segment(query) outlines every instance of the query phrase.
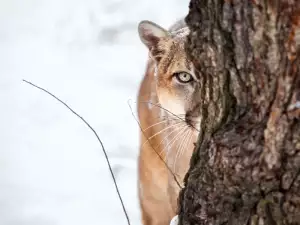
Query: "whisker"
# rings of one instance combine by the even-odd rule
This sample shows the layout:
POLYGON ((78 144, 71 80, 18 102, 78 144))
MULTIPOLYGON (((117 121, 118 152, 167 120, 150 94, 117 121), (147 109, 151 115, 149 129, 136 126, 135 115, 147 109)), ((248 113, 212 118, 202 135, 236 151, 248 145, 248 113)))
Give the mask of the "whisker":
POLYGON ((147 101, 140 101, 140 103, 150 104, 160 108, 171 114, 179 119, 184 121, 185 123, 185 120, 181 118, 167 109, 163 107, 160 105, 147 101))
MULTIPOLYGON (((193 137, 193 133, 191 129, 190 132, 189 138, 187 142, 186 146, 189 146, 190 142, 191 141, 193 137)), ((179 158, 183 153, 184 151, 181 152, 179 158)), ((181 149, 184 150, 184 149, 185 148, 181 149)))
MULTIPOLYGON (((160 108, 164 110, 164 111, 169 113, 179 119, 185 122, 186 123, 185 119, 178 116, 167 109, 163 107, 160 105, 147 101, 138 101, 141 103, 150 104, 160 108)), ((193 128, 199 132, 200 132, 196 127, 191 124, 188 125, 193 128)))
POLYGON ((177 115, 176 117, 171 114, 167 114, 169 115, 160 115, 156 117, 152 117, 152 119, 158 119, 169 120, 173 120, 177 119, 180 120, 184 120, 185 116, 185 114, 177 114, 177 115))
POLYGON ((170 114, 166 115, 161 115, 157 117, 152 118, 155 119, 173 119, 184 120, 185 116, 183 115, 177 115, 177 117, 174 116, 170 114), (178 119, 179 116, 180 119, 178 119))
MULTIPOLYGON (((193 133, 192 130, 190 130, 188 140, 187 138, 185 143, 187 144, 184 146, 188 146, 189 148, 190 142, 191 141, 193 137, 193 133)), ((179 159, 181 157, 184 152, 185 152, 186 148, 185 149, 183 144, 183 148, 181 150, 179 154, 179 159)), ((174 169, 174 173, 176 174, 176 169, 174 169)))
MULTIPOLYGON (((168 118, 168 116, 173 116, 178 119, 186 123, 185 119, 185 115, 187 114, 176 114, 165 108, 160 105, 159 102, 155 103, 148 101, 140 101, 136 102, 133 102, 137 104, 138 103, 150 104, 164 110, 166 112, 170 114, 167 116, 161 116, 161 115, 158 117, 154 117, 154 119, 161 118, 168 118)), ((198 129, 193 126, 194 125, 189 125, 192 127, 197 130, 198 129)))
MULTIPOLYGON (((193 135, 193 131, 191 130, 190 130, 188 138, 185 140, 185 143, 182 147, 179 154, 179 158, 180 158, 189 146, 189 144, 192 139, 193 135)), ((175 167, 174 172, 176 175, 176 164, 175 162, 175 167)))
POLYGON ((178 139, 176 139, 179 135, 183 133, 186 129, 184 129, 180 131, 172 138, 174 139, 171 139, 169 143, 165 146, 161 152, 165 151, 166 149, 167 155, 169 151, 167 150, 168 146, 170 149, 172 146, 178 139), (170 148, 169 146, 170 144, 170 148))
POLYGON ((171 134, 175 132, 179 129, 180 129, 185 126, 187 125, 183 124, 181 126, 176 128, 165 137, 163 139, 159 144, 157 147, 161 145, 171 134))
POLYGON ((163 132, 166 131, 166 130, 171 128, 181 123, 182 122, 180 122, 170 125, 163 129, 157 132, 151 136, 152 137, 147 138, 147 141, 143 143, 143 145, 142 146, 153 138, 154 137, 163 132))
POLYGON ((176 164, 178 157, 180 154, 184 145, 182 145, 186 142, 187 138, 191 131, 187 128, 187 130, 186 130, 184 135, 185 135, 182 139, 181 143, 180 144, 177 149, 178 149, 174 160, 173 166, 174 170, 173 168, 175 175, 176 173, 176 164))
MULTIPOLYGON (((186 114, 175 114, 167 109, 161 106, 159 102, 156 103, 148 101, 139 101, 137 102, 133 102, 137 104, 137 103, 150 104, 159 108, 160 108, 174 116, 183 120, 184 119, 186 114)), ((158 118, 160 118, 159 116, 158 118)))
POLYGON ((186 149, 185 146, 189 146, 190 141, 192 140, 193 134, 193 130, 190 130, 189 135, 185 143, 187 144, 183 145, 183 147, 180 152, 179 157, 180 158, 182 156, 186 149))
POLYGON ((156 123, 153 124, 143 130, 143 132, 149 129, 150 128, 163 123, 167 122, 171 120, 176 121, 176 119, 171 119, 173 118, 169 119, 165 119, 156 123))

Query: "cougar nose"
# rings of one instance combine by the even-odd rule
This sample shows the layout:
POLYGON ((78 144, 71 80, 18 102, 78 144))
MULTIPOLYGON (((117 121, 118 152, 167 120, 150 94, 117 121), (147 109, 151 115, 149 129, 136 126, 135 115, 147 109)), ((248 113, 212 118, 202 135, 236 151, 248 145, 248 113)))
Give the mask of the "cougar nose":
POLYGON ((187 112, 185 116, 185 121, 188 125, 192 125, 192 117, 190 112, 187 112))
POLYGON ((185 122, 189 125, 191 125, 192 121, 189 117, 185 117, 185 122))

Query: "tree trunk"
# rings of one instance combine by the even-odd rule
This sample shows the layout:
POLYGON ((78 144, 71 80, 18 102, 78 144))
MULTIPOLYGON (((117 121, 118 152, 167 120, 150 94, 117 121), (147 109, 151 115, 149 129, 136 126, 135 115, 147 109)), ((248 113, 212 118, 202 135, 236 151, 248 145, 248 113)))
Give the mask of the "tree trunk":
POLYGON ((181 192, 179 198, 179 217, 181 225, 202 224, 272 225, 279 224, 300 224, 300 61, 300 0, 191 0, 189 16, 185 19, 191 31, 186 48, 201 78, 201 127, 197 144, 190 165, 190 169, 185 178, 185 187, 181 192))

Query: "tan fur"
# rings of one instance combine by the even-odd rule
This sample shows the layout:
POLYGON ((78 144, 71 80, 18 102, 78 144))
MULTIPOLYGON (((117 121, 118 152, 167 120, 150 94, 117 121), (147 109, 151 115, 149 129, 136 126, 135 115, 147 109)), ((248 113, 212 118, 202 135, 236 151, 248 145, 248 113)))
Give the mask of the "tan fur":
MULTIPOLYGON (((163 158, 168 166, 176 176, 177 180, 183 185, 183 179, 188 169, 191 156, 197 136, 197 127, 199 127, 199 116, 196 112, 198 103, 194 101, 193 97, 199 88, 196 78, 192 85, 179 85, 174 78, 173 74, 177 72, 186 72, 194 76, 192 63, 187 59, 184 46, 188 32, 187 27, 172 26, 178 30, 168 31, 168 37, 160 37, 159 42, 152 48, 149 44, 150 55, 145 76, 141 84, 138 99, 138 113, 141 126, 143 130, 140 134, 139 179, 139 195, 142 214, 143 225, 165 225, 169 224, 172 217, 176 215, 177 207, 177 199, 180 189, 176 183, 171 172, 160 158, 157 153, 163 158), (177 118, 178 115, 182 119, 177 118)), ((163 36, 163 32, 158 35, 163 36)), ((144 41, 148 44, 147 40, 144 41)))

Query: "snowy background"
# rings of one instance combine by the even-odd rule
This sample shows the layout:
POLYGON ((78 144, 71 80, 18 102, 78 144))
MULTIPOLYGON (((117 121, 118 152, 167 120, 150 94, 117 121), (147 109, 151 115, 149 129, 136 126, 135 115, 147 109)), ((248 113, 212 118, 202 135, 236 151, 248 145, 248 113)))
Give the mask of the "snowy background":
MULTIPOLYGON (((127 224, 99 143, 89 128, 66 108, 47 94, 24 83, 21 79, 26 79, 49 90, 67 103, 93 126, 102 140, 108 153, 124 201, 131 220, 132 225, 140 224, 140 217, 137 194, 138 127, 127 104, 128 99, 135 101, 139 84, 143 76, 147 55, 147 51, 138 38, 137 25, 140 20, 147 19, 166 27, 170 26, 175 20, 184 16, 188 11, 188 0, 20 0, 0 0, 0 164, 0 225, 123 225, 127 224)), ((134 111, 137 106, 133 104, 134 111)))

